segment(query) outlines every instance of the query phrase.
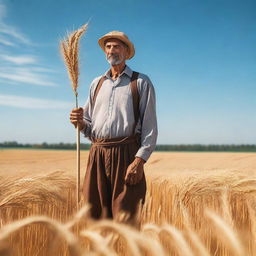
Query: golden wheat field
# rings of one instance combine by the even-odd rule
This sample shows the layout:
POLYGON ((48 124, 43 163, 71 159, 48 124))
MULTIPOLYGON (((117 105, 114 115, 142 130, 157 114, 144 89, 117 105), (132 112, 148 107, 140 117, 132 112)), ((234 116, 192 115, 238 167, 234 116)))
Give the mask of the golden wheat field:
MULTIPOLYGON (((88 217, 88 207, 81 205, 78 212, 75 195, 76 157, 76 151, 32 150, 0 150, 0 174, 1 178, 0 193, 0 256, 15 255, 27 256, 60 255, 150 255, 213 256, 217 255, 230 256, 236 255, 247 256, 256 256, 256 153, 163 153, 155 152, 146 164, 145 169, 148 188, 146 202, 143 208, 139 209, 138 216, 139 223, 138 227, 131 227, 124 223, 125 216, 121 215, 119 221, 102 220, 95 222, 88 217)), ((81 151, 82 180, 83 180, 88 152, 81 151)))

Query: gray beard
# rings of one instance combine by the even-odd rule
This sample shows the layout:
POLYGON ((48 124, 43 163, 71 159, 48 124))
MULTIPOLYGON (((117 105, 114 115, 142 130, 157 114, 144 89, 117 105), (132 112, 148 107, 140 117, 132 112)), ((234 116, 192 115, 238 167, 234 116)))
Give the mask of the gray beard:
POLYGON ((106 55, 106 58, 109 64, 113 66, 116 65, 120 64, 120 62, 121 64, 123 60, 118 58, 118 56, 113 56, 107 57, 106 55))

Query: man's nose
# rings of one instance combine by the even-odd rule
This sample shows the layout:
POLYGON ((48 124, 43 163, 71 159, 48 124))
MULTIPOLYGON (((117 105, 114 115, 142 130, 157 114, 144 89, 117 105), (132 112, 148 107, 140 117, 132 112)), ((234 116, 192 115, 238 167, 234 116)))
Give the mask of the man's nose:
POLYGON ((109 52, 112 53, 114 52, 114 47, 111 46, 109 49, 109 52))

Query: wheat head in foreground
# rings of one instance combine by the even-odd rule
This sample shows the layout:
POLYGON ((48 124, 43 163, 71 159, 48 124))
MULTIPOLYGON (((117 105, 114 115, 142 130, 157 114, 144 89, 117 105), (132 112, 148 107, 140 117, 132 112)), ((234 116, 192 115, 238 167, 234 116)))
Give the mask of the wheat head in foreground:
MULTIPOLYGON (((47 254, 40 254, 40 255, 83 256, 87 255, 94 256, 170 256, 205 256, 209 255, 230 256, 254 256, 255 252, 249 253, 244 250, 243 242, 236 235, 236 231, 218 215, 212 211, 206 210, 205 213, 212 221, 212 235, 222 242, 222 250, 218 253, 210 253, 211 248, 209 244, 204 244, 196 233, 192 234, 196 239, 191 239, 191 230, 181 229, 167 223, 160 225, 150 223, 144 224, 140 230, 126 224, 110 220, 102 219, 98 221, 93 221, 88 214, 89 207, 86 205, 69 221, 64 223, 50 218, 46 216, 32 216, 21 219, 5 225, 0 229, 0 256, 21 255, 13 253, 15 246, 10 243, 9 237, 15 233, 19 233, 22 229, 36 224, 37 228, 31 229, 35 237, 30 236, 31 240, 27 240, 26 246, 29 247, 42 235, 42 226, 55 235, 47 249, 47 254), (65 251, 61 252, 61 248, 62 244, 60 238, 66 244, 65 251), (78 225, 78 235, 74 229, 78 225), (85 221, 83 225, 79 225, 81 221, 85 221)), ((38 255, 34 253, 32 254, 24 254, 27 255, 38 255)))

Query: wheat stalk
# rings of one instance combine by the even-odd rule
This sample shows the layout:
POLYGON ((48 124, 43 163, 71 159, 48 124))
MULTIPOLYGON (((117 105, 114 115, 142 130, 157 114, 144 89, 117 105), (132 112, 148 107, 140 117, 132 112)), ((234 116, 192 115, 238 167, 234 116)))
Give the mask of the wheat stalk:
MULTIPOLYGON (((71 80, 73 92, 74 92, 76 101, 76 108, 78 108, 78 93, 77 88, 78 88, 79 66, 78 54, 79 52, 79 41, 82 35, 86 32, 88 25, 88 23, 87 23, 77 30, 72 32, 64 39, 60 42, 60 48, 64 61, 66 65, 70 80, 71 80)), ((80 194, 80 129, 78 124, 77 127, 77 180, 77 208, 79 208, 80 194)))
POLYGON ((224 241, 222 242, 230 247, 229 248, 232 250, 233 255, 241 256, 245 256, 246 255, 242 244, 238 238, 237 234, 234 229, 233 229, 219 216, 213 212, 209 210, 206 210, 205 212, 207 217, 210 218, 214 225, 216 229, 216 234, 219 236, 217 237, 224 241), (222 234, 220 235, 217 234, 222 234))
POLYGON ((50 229, 57 235, 62 238, 66 240, 69 250, 71 256, 80 256, 81 254, 81 248, 76 237, 75 236, 66 226, 57 221, 45 216, 35 216, 31 217, 28 217, 21 220, 18 220, 6 225, 0 229, 0 242, 1 242, 7 239, 9 235, 13 233, 26 226, 36 223, 40 224, 44 224, 50 229))

